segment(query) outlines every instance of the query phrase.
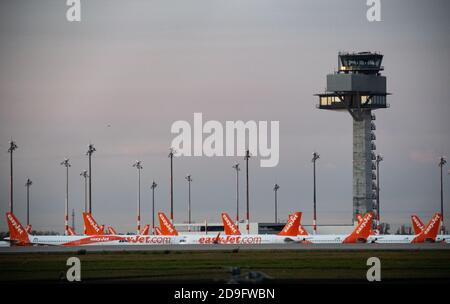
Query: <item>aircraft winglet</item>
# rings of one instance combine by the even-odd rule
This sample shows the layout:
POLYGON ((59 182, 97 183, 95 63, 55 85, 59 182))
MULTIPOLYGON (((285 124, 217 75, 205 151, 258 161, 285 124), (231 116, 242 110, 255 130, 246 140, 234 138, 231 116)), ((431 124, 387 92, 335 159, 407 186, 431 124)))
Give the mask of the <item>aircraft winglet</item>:
POLYGON ((108 233, 111 235, 117 235, 117 233, 115 229, 111 226, 108 226, 108 233))
POLYGON ((146 224, 143 229, 141 233, 141 235, 149 235, 150 226, 147 224, 146 224))

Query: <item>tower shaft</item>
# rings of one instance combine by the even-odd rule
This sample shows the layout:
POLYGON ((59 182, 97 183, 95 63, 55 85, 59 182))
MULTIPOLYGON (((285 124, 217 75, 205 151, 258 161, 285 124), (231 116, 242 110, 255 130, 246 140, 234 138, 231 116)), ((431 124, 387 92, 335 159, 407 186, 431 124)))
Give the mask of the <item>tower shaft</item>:
POLYGON ((354 221, 357 214, 363 214, 374 209, 373 201, 372 186, 373 177, 372 168, 372 140, 371 142, 372 127, 371 110, 363 110, 358 120, 353 119, 353 219, 354 221))

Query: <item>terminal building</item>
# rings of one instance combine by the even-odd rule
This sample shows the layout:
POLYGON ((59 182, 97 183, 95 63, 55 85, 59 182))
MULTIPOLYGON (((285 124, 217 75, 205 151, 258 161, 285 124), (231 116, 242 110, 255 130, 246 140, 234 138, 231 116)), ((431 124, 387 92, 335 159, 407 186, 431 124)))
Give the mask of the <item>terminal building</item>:
MULTIPOLYGON (((204 223, 182 224, 174 224, 175 227, 180 234, 207 234, 216 235, 219 233, 224 234, 224 228, 223 223, 210 223, 202 222, 204 223)), ((285 223, 252 222, 250 225, 250 234, 278 234, 286 224, 285 223)), ((341 225, 317 225, 317 234, 348 234, 352 232, 355 226, 343 224, 341 225)), ((239 229, 242 234, 246 234, 246 227, 244 222, 239 223, 239 229)), ((309 234, 313 234, 313 225, 301 225, 307 230, 309 234)))

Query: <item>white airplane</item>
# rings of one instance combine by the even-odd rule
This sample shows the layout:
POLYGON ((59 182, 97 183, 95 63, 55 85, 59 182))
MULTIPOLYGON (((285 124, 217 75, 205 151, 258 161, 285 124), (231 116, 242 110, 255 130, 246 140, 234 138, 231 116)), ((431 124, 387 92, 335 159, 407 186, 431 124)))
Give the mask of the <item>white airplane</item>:
POLYGON ((442 217, 440 213, 435 213, 435 214, 427 225, 423 229, 415 230, 415 235, 372 235, 368 237, 368 242, 375 243, 417 243, 434 242, 438 241, 437 236, 439 229, 441 223, 442 217))
POLYGON ((298 232, 298 236, 301 240, 302 243, 323 244, 329 244, 352 243, 364 243, 368 242, 369 235, 371 234, 371 229, 373 218, 373 213, 368 211, 365 216, 360 219, 357 225, 352 233, 348 235, 319 235, 321 234, 313 235, 309 235, 305 229, 299 224, 298 232))
POLYGON ((23 246, 36 245, 76 246, 103 245, 156 245, 179 244, 182 238, 178 236, 150 235, 107 235, 103 234, 95 235, 80 235, 46 236, 30 235, 25 229, 13 213, 8 212, 6 215, 9 229, 10 235, 6 240, 15 245, 23 246))
MULTIPOLYGON (((298 242, 301 240, 297 237, 298 225, 299 225, 302 213, 296 211, 278 235, 266 234, 255 234, 241 235, 239 230, 228 215, 226 213, 222 213, 222 220, 224 224, 225 235, 221 237, 220 232, 217 236, 204 234, 192 235, 180 235, 182 238, 181 243, 188 244, 196 244, 200 245, 211 244, 275 244, 298 242)), ((161 230, 163 235, 179 235, 177 231, 165 214, 159 211, 158 215, 160 222, 161 230)))

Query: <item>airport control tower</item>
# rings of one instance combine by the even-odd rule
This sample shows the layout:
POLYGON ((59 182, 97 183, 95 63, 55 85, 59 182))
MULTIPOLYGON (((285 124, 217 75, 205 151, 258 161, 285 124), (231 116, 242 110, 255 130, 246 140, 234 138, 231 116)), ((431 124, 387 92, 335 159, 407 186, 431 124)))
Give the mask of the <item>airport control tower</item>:
POLYGON ((348 111, 353 119, 353 220, 355 221, 356 214, 371 211, 376 211, 376 167, 375 162, 376 158, 375 133, 375 115, 371 112, 376 109, 390 107, 386 102, 386 96, 390 94, 386 93, 386 77, 379 74, 384 69, 381 65, 383 54, 368 52, 361 52, 357 53, 338 53, 338 71, 327 75, 326 93, 315 95, 319 97, 318 109, 348 111))

